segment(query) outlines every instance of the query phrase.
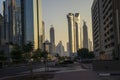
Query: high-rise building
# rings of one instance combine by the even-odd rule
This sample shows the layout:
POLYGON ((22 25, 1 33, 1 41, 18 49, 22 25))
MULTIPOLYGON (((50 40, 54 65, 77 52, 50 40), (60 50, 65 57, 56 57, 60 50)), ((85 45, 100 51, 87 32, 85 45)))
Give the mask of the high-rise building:
POLYGON ((56 47, 56 53, 57 53, 61 56, 65 56, 64 53, 64 46, 62 45, 62 41, 60 41, 56 47))
POLYGON ((76 50, 80 49, 81 47, 80 43, 81 45, 80 41, 81 42, 80 29, 80 15, 81 14, 77 13, 75 15, 75 29, 76 27, 75 31, 76 41, 76 50))
POLYGON ((52 27, 50 29, 50 38, 51 48, 51 52, 50 50, 51 54, 53 54, 55 53, 55 36, 54 29, 53 25, 51 25, 52 27))
POLYGON ((46 40, 44 43, 44 50, 48 52, 50 55, 51 42, 50 44, 49 40, 46 40))
POLYGON ((76 53, 77 51, 80 47, 80 29, 79 31, 80 27, 80 15, 81 14, 77 13, 74 15, 73 13, 69 13, 67 16, 68 22, 68 30, 69 44, 69 49, 70 55, 72 53, 76 53))
POLYGON ((76 52, 75 45, 75 41, 74 36, 75 38, 74 29, 74 14, 70 13, 67 15, 68 23, 68 29, 69 43, 69 50, 70 54, 76 52))
POLYGON ((102 14, 102 5, 99 3, 102 3, 101 0, 94 0, 94 2, 92 6, 92 10, 91 8, 92 12, 92 27, 93 31, 92 29, 93 33, 93 42, 94 54, 95 52, 96 56, 99 56, 100 51, 103 51, 104 49, 104 47, 102 47, 104 43, 102 39, 103 39, 102 36, 103 38, 102 34, 103 36, 102 23, 103 23, 102 20, 102 15, 99 14, 102 14))
POLYGON ((89 49, 88 46, 88 31, 87 26, 85 21, 83 21, 83 48, 85 48, 89 49))
POLYGON ((92 19, 93 35, 93 41, 95 54, 99 55, 99 53, 103 51, 107 54, 110 59, 112 58, 112 53, 114 49, 119 49, 116 51, 119 51, 120 49, 120 47, 118 47, 120 44, 120 23, 119 25, 120 21, 120 13, 119 15, 120 7, 120 1, 118 0, 94 0, 91 10, 92 14, 92 19))
POLYGON ((24 24, 25 28, 24 32, 25 30, 25 43, 27 43, 29 41, 34 43, 34 48, 36 49, 40 48, 41 44, 40 41, 40 37, 42 34, 42 15, 41 4, 41 0, 24 0, 24 16, 25 14, 24 18, 25 22, 24 24))
POLYGON ((6 43, 21 44, 22 40, 21 42, 22 37, 20 36, 22 36, 22 32, 21 27, 22 26, 21 23, 22 19, 21 18, 21 3, 20 5, 21 1, 19 0, 5 0, 3 3, 3 9, 4 21, 3 36, 3 37, 5 41, 5 43, 6 43))
POLYGON ((43 44, 45 41, 45 24, 43 20, 42 23, 42 33, 40 39, 40 41, 41 45, 40 47, 43 51, 43 44))
POLYGON ((70 55, 69 45, 69 42, 67 42, 66 46, 67 44, 67 51, 70 55))
POLYGON ((80 26, 79 31, 80 29, 79 36, 80 41, 79 39, 80 43, 79 41, 80 45, 79 43, 80 46, 79 47, 80 49, 83 48, 82 36, 82 31, 80 26))
POLYGON ((88 46, 89 44, 89 51, 93 51, 92 42, 89 38, 88 46))
POLYGON ((0 13, 0 46, 2 43, 2 34, 3 22, 3 17, 0 13))
POLYGON ((3 13, 4 17, 4 27, 5 29, 4 34, 6 42, 9 43, 17 44, 22 46, 22 45, 27 43, 28 42, 33 42, 34 48, 35 49, 41 48, 41 44, 40 40, 41 42, 42 28, 42 15, 41 4, 41 0, 5 0, 3 4, 4 9, 3 13))

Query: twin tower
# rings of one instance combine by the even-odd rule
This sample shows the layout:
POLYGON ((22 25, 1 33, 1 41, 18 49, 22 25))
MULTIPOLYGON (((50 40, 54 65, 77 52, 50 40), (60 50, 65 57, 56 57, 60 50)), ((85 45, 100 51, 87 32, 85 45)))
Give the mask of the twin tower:
POLYGON ((80 25, 80 14, 78 13, 72 14, 74 13, 70 13, 67 15, 68 23, 68 30, 69 44, 69 53, 76 53, 78 49, 80 49, 82 46, 81 41, 82 43, 81 39, 81 35, 80 32, 81 34, 80 25))

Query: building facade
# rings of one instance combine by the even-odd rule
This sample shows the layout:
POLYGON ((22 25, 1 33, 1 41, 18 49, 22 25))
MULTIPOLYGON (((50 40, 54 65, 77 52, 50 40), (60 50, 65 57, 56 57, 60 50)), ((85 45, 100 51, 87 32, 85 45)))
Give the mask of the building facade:
POLYGON ((89 39, 88 45, 89 47, 89 51, 93 51, 92 41, 89 39))
POLYGON ((88 31, 87 26, 85 21, 83 21, 83 48, 89 49, 88 44, 88 31))
POLYGON ((2 43, 2 34, 3 22, 3 17, 0 13, 0 46, 2 43))
POLYGON ((75 28, 76 35, 75 33, 76 39, 76 50, 80 49, 81 47, 81 41, 80 28, 80 15, 81 14, 77 13, 75 15, 75 26, 76 30, 75 28))
POLYGON ((110 60, 112 57, 112 53, 114 49, 117 49, 120 43, 120 23, 119 25, 120 21, 120 12, 119 14, 120 10, 120 1, 118 0, 94 0, 91 11, 92 11, 92 21, 93 31, 93 35, 94 49, 95 53, 99 55, 99 54, 101 51, 105 51, 105 52, 110 60))
POLYGON ((40 41, 40 37, 42 33, 42 14, 41 10, 42 12, 41 7, 41 0, 24 0, 24 5, 25 3, 24 8, 24 16, 25 24, 24 22, 25 30, 24 28, 25 36, 25 43, 29 42, 29 41, 34 43, 34 48, 36 49, 40 48, 41 44, 40 41))
POLYGON ((50 29, 50 38, 51 48, 51 52, 50 50, 51 54, 53 54, 54 56, 55 50, 55 34, 53 24, 52 27, 50 29))
POLYGON ((28 42, 33 42, 34 46, 34 50, 35 49, 41 48, 41 41, 40 43, 42 32, 42 15, 41 4, 41 0, 6 0, 3 2, 4 12, 3 10, 4 20, 4 38, 7 44, 8 43, 17 44, 21 46, 24 44, 26 44, 28 42))
POLYGON ((43 43, 45 42, 45 24, 43 20, 42 23, 42 33, 40 39, 41 39, 40 42, 41 44, 40 49, 44 50, 43 49, 43 45, 44 47, 43 43))
POLYGON ((80 15, 81 14, 77 13, 74 15, 73 13, 69 13, 67 16, 68 24, 68 33, 69 47, 69 52, 70 54, 75 53, 76 53, 78 49, 79 49, 81 45, 79 44, 81 44, 80 41, 80 15))
POLYGON ((57 53, 61 56, 65 56, 64 51, 64 46, 62 45, 62 41, 60 41, 56 47, 56 53, 57 53))

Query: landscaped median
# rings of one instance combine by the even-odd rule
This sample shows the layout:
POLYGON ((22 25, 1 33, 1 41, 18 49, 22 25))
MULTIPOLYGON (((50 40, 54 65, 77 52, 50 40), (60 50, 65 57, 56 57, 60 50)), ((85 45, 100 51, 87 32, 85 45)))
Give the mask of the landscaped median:
POLYGON ((0 78, 0 80, 46 80, 54 78, 55 72, 51 71, 53 72, 46 72, 34 73, 33 75, 29 74, 18 75, 14 76, 9 76, 2 78, 0 78))

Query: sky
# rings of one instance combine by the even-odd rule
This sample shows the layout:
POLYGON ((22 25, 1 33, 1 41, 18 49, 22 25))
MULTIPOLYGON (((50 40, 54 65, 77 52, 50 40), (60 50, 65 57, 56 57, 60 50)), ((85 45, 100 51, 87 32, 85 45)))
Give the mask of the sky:
POLYGON ((3 6, 3 1, 5 0, 0 0, 0 13, 2 14, 3 9, 2 4, 3 6))
POLYGON ((87 23, 88 28, 88 32, 90 40, 92 40, 92 31, 91 16, 91 8, 93 0, 42 0, 42 10, 43 8, 42 12, 43 11, 42 15, 43 17, 43 21, 45 22, 46 38, 47 39, 49 40, 49 36, 50 36, 49 30, 51 26, 49 25, 53 25, 53 26, 55 30, 55 40, 57 45, 59 41, 62 41, 65 48, 66 46, 67 41, 68 43, 68 24, 66 15, 69 13, 80 13, 81 17, 81 26, 79 27, 82 27, 83 20, 85 20, 87 23))
MULTIPOLYGON (((65 48, 66 50, 66 44, 68 41, 68 24, 66 15, 69 13, 80 13, 81 17, 81 27, 80 25, 81 28, 83 24, 82 23, 84 22, 82 22, 84 19, 87 23, 88 28, 88 32, 90 40, 92 40, 92 31, 91 16, 91 8, 93 0, 42 0, 42 16, 43 20, 45 23, 45 35, 47 36, 45 36, 47 40, 49 40, 50 32, 49 33, 51 25, 53 25, 53 26, 55 30, 55 42, 57 45, 59 41, 62 41, 65 48)), ((0 13, 2 13, 2 2, 5 0, 0 0, 0 13)))

